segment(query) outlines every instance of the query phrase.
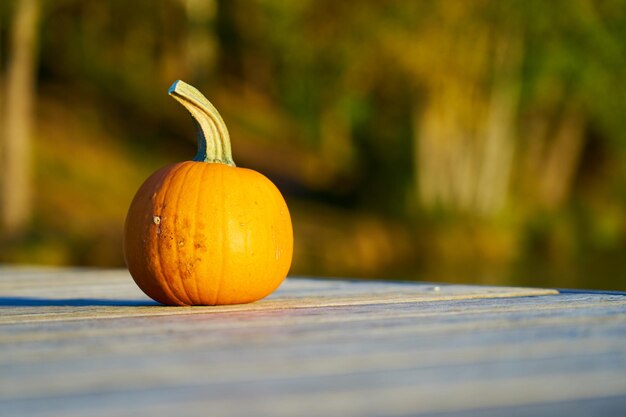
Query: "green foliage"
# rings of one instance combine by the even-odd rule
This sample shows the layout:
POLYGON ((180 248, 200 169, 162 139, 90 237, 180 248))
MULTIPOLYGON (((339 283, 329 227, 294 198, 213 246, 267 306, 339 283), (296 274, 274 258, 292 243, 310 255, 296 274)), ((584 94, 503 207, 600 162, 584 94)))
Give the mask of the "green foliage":
MULTIPOLYGON (((187 119, 168 98, 165 89, 178 77, 198 86, 219 108, 231 130, 235 162, 263 171, 282 187, 295 208, 296 247, 295 272, 357 275, 414 277, 424 271, 435 274, 442 265, 457 265, 448 272, 475 271, 468 281, 492 274, 519 278, 533 263, 552 266, 626 252, 626 127, 623 70, 626 66, 626 4, 623 0, 529 1, 315 1, 233 0, 199 1, 189 0, 88 2, 67 0, 45 3, 39 41, 39 125, 36 151, 38 195, 33 232, 18 242, 8 242, 2 260, 121 265, 121 252, 115 250, 125 209, 140 180, 159 165, 193 156, 194 132, 187 119)), ((6 29, 11 19, 11 1, 0 3, 0 62, 6 62, 6 29)))

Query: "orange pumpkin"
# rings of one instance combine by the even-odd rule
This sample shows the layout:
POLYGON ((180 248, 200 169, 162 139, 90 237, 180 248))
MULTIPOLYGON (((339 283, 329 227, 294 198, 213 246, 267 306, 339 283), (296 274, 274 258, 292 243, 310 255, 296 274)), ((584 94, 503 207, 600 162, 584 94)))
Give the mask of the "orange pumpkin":
POLYGON ((271 181, 256 171, 236 167, 232 160, 228 131, 218 112, 197 89, 181 81, 176 81, 168 93, 187 108, 198 125, 198 153, 192 160, 167 166, 152 174, 139 189, 130 206, 125 224, 124 239, 124 254, 128 268, 137 285, 152 299, 166 305, 216 305, 245 303, 258 300, 270 294, 282 283, 290 267, 293 249, 293 232, 288 208, 281 194, 271 181))

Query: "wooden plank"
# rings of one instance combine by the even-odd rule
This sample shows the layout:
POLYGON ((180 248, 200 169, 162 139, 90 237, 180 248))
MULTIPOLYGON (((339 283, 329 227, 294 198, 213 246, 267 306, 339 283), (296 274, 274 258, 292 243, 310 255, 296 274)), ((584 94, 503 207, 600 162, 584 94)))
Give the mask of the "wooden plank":
POLYGON ((229 416, 338 415, 347 416, 456 414, 521 415, 534 412, 574 414, 564 407, 616 413, 626 401, 626 297, 623 293, 540 292, 488 287, 443 286, 433 295, 435 285, 313 280, 290 280, 271 300, 239 308, 186 308, 169 308, 151 305, 121 271, 47 271, 6 269, 0 272, 0 313, 4 323, 0 325, 0 415, 47 416, 109 415, 212 415, 229 416), (54 290, 54 297, 45 295, 47 281, 54 290), (131 307, 115 301, 143 302, 131 307))
POLYGON ((26 269, 14 271, 10 269, 0 270, 0 325, 28 321, 46 321, 140 316, 149 315, 196 314, 235 311, 261 311, 315 307, 330 307, 350 305, 389 304, 480 298, 501 298, 555 294, 555 290, 530 288, 394 283, 359 281, 288 279, 276 292, 265 299, 252 304, 214 307, 164 307, 156 305, 138 289, 126 271, 72 270, 46 270, 26 269), (72 289, 68 299, 68 288, 72 289))

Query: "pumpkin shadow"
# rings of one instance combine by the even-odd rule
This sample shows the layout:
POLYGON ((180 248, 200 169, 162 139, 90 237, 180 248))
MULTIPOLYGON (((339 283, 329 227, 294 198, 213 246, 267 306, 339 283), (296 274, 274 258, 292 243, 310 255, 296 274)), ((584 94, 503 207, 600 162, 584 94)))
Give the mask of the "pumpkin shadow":
POLYGON ((61 306, 70 307, 108 306, 115 307, 144 306, 160 306, 161 304, 151 300, 108 299, 88 298, 73 298, 59 299, 31 297, 0 297, 0 307, 63 307, 61 306))

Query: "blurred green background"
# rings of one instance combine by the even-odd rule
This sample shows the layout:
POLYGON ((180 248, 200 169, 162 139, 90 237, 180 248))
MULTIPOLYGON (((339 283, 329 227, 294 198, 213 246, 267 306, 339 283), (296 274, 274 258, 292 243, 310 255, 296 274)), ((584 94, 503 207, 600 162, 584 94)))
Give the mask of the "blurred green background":
POLYGON ((294 222, 295 250, 292 274, 626 290, 626 1, 620 0, 527 1, 390 1, 166 0, 160 1, 5 0, 0 3, 0 173, 1 189, 0 263, 121 267, 121 231, 129 202, 143 180, 160 166, 192 158, 195 153, 195 128, 187 113, 166 94, 175 79, 182 79, 201 89, 220 111, 230 129, 235 163, 262 172, 274 181, 286 197, 294 222))

